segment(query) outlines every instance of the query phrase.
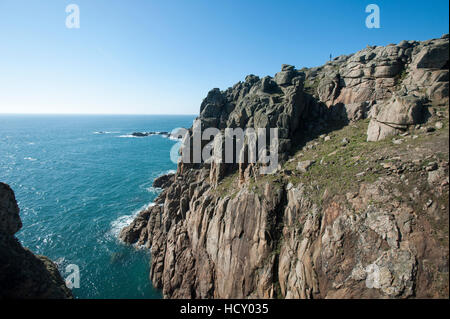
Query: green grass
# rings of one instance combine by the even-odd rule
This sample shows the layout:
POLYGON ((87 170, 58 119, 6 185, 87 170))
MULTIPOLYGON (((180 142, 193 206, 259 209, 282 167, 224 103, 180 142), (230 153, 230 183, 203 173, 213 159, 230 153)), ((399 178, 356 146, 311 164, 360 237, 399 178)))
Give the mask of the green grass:
POLYGON ((344 127, 329 134, 332 139, 326 142, 320 138, 314 139, 307 144, 311 144, 318 143, 313 150, 299 150, 294 156, 295 160, 291 162, 287 162, 282 168, 290 170, 295 174, 287 178, 294 186, 300 183, 311 186, 312 198, 317 204, 321 204, 323 194, 326 189, 331 194, 345 194, 345 192, 351 191, 358 187, 359 183, 364 181, 369 182, 376 180, 379 176, 384 174, 381 169, 380 164, 373 161, 374 154, 377 154, 379 150, 385 149, 392 141, 388 140, 376 142, 366 142, 366 133, 369 120, 364 120, 344 127), (315 160, 315 163, 310 167, 306 173, 301 173, 296 170, 297 162, 306 160, 315 160), (351 141, 347 145, 343 146, 342 141, 345 137, 351 141), (363 176, 357 177, 356 174, 364 172, 363 176), (322 159, 325 164, 320 164, 322 159))
POLYGON ((401 72, 397 75, 395 77, 396 89, 398 90, 406 77, 407 77, 408 73, 406 69, 404 67, 401 72))
POLYGON ((236 171, 231 174, 227 176, 222 180, 219 183, 216 189, 214 189, 214 193, 221 198, 228 196, 232 198, 234 198, 240 189, 239 186, 239 175, 238 171, 236 171))
MULTIPOLYGON (((307 192, 312 202, 320 206, 323 204, 325 189, 329 195, 344 195, 349 192, 356 192, 362 182, 373 182, 382 176, 387 176, 387 170, 380 164, 396 162, 392 158, 395 154, 406 151, 408 144, 410 148, 422 147, 431 136, 412 129, 411 135, 417 134, 419 138, 413 139, 409 137, 402 145, 394 145, 391 138, 376 142, 366 142, 369 119, 356 122, 335 130, 328 134, 331 138, 328 142, 319 137, 310 139, 303 148, 295 152, 290 161, 285 162, 282 166, 282 170, 291 170, 291 175, 278 173, 253 178, 245 185, 239 187, 239 179, 237 171, 223 179, 215 191, 221 197, 229 196, 234 197, 242 187, 263 197, 265 186, 268 182, 275 190, 284 187, 290 182, 296 187, 300 182, 307 186, 307 192), (316 160, 306 173, 299 172, 296 168, 299 161, 316 160), (341 141, 346 137, 350 142, 344 146, 341 141), (313 149, 307 149, 307 145, 315 145, 313 149), (356 175, 364 171, 363 175, 356 175), (320 164, 322 159, 325 164, 320 164)), ((433 133, 435 135, 448 134, 448 120, 442 120, 444 128, 433 133)), ((444 159, 448 156, 443 153, 436 153, 436 157, 444 159)), ((421 166, 426 167, 433 159, 422 161, 421 166)), ((394 138, 404 138, 399 135, 394 138)))

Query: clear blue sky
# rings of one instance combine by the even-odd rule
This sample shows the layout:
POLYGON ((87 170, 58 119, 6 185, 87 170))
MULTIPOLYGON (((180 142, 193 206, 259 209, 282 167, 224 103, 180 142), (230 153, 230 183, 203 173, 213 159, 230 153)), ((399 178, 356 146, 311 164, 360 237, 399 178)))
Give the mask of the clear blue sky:
POLYGON ((261 76, 272 75, 280 69, 282 63, 294 64, 297 68, 321 65, 328 60, 330 52, 334 56, 351 53, 370 45, 385 45, 403 40, 424 40, 448 33, 449 9, 447 0, 408 1, 396 0, 295 1, 281 0, 187 0, 181 1, 160 0, 70 0, 0 0, 0 113, 127 113, 150 114, 196 114, 203 98, 212 87, 225 89, 252 73, 261 76), (381 29, 367 29, 365 7, 371 3, 377 4, 381 11, 381 29), (80 29, 66 29, 66 6, 72 2, 80 6, 80 29))

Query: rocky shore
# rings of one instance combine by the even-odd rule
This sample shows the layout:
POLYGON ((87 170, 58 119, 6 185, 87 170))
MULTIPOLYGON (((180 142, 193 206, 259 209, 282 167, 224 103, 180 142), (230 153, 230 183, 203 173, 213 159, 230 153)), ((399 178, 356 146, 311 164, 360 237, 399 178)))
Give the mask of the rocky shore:
POLYGON ((66 286, 55 264, 48 257, 33 254, 29 249, 23 247, 14 235, 22 226, 22 224, 19 214, 19 209, 12 189, 6 184, 0 182, 0 299, 65 299, 72 298, 72 293, 66 286))
POLYGON ((159 135, 167 137, 171 136, 169 132, 133 132, 131 135, 135 137, 143 137, 155 135, 159 135))
POLYGON ((179 164, 175 175, 160 178, 158 183, 163 189, 153 206, 141 212, 131 224, 122 230, 120 237, 124 242, 145 245, 151 250, 150 279, 166 298, 449 298, 449 258, 448 216, 449 184, 448 158, 449 154, 449 36, 421 42, 405 41, 383 47, 370 46, 352 55, 338 57, 320 67, 299 69, 286 64, 274 77, 249 76, 225 91, 212 89, 199 107, 202 127, 228 128, 278 128, 280 163, 277 174, 259 175, 252 163, 218 164, 179 164))

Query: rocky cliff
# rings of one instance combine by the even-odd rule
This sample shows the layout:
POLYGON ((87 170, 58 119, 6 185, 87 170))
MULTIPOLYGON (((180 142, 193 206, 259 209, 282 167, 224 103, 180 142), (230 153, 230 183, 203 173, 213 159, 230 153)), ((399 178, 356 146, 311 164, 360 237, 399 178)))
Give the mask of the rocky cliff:
POLYGON ((262 175, 254 168, 259 165, 246 162, 201 164, 179 163, 176 175, 164 178, 164 188, 153 206, 143 211, 119 236, 125 242, 146 245, 152 254, 150 278, 156 287, 161 288, 166 298, 439 298, 449 297, 448 278, 449 265, 448 212, 449 184, 448 166, 449 40, 447 36, 422 42, 406 41, 384 47, 370 47, 351 55, 338 57, 321 67, 297 69, 287 64, 272 78, 251 75, 227 90, 212 89, 202 103, 199 117, 203 128, 278 128, 280 163, 276 174, 262 175))
POLYGON ((19 216, 19 209, 12 189, 4 183, 0 183, 0 299, 33 299, 50 298, 55 299, 68 298, 72 298, 72 294, 63 281, 55 264, 45 256, 35 255, 29 250, 23 247, 14 235, 22 226, 21 220, 19 216))

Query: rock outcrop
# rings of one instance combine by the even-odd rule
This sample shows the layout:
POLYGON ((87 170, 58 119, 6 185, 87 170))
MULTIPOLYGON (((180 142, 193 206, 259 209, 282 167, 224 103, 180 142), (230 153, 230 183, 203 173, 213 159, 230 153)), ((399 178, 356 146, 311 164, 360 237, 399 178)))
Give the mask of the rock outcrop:
POLYGON ((163 175, 155 179, 153 183, 153 187, 161 188, 165 188, 169 186, 172 182, 173 183, 175 176, 175 174, 165 174, 167 175, 163 175))
POLYGON ((448 298, 448 36, 423 42, 407 41, 384 47, 369 47, 352 55, 339 57, 321 67, 298 70, 287 64, 273 78, 251 75, 225 91, 211 90, 200 106, 201 128, 279 128, 280 165, 277 174, 261 175, 248 162, 191 164, 180 162, 175 177, 167 182, 153 206, 141 212, 132 224, 122 230, 120 238, 126 242, 145 245, 152 251, 150 280, 170 298, 448 298), (380 140, 396 134, 402 134, 392 142, 380 140))
POLYGON ((368 134, 368 141, 375 141, 405 130, 410 125, 420 124, 427 115, 425 108, 416 107, 413 114, 407 114, 408 108, 419 103, 423 105, 430 103, 440 105, 448 105, 449 87, 448 69, 449 53, 449 40, 447 34, 440 38, 422 42, 412 41, 403 41, 396 45, 391 45, 384 47, 375 47, 369 46, 365 49, 349 56, 338 57, 321 67, 307 70, 306 82, 310 87, 314 95, 329 106, 341 108, 349 120, 358 120, 367 116, 372 118, 368 134), (371 108, 377 113, 381 113, 381 118, 377 114, 370 116, 369 112, 371 108))
POLYGON ((376 141, 384 139, 391 135, 395 135, 401 132, 405 132, 409 126, 413 126, 419 123, 422 123, 424 115, 424 100, 414 96, 394 96, 382 105, 376 104, 373 106, 371 120, 368 127, 367 136, 367 141, 376 141))
POLYGON ((29 250, 23 247, 14 235, 22 226, 19 214, 19 209, 13 192, 7 184, 0 183, 0 299, 45 299, 49 298, 54 299, 72 298, 72 293, 66 286, 55 264, 45 256, 35 255, 29 250))

